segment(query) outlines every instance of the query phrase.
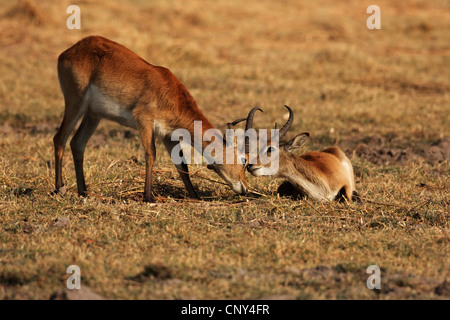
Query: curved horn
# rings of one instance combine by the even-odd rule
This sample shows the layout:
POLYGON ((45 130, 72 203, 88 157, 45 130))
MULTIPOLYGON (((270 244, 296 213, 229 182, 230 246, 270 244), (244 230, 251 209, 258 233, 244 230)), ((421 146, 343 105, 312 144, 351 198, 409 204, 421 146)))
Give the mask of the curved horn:
MULTIPOLYGON (((245 131, 252 129, 254 115, 258 110, 262 112, 264 111, 258 107, 254 107, 249 113, 246 119, 247 120, 246 123, 245 131)), ((246 135, 245 140, 245 153, 248 154, 249 154, 250 150, 249 149, 249 139, 246 135)))
POLYGON ((289 112, 289 118, 286 123, 279 131, 279 138, 281 139, 287 132, 290 128, 292 124, 294 119, 294 115, 292 110, 291 109, 291 108, 286 105, 285 106, 289 112))
POLYGON ((262 112, 264 111, 259 108, 260 107, 254 107, 249 113, 246 119, 247 120, 245 130, 251 129, 253 125, 253 121, 254 115, 258 110, 262 112))
POLYGON ((239 123, 243 121, 247 120, 247 118, 241 118, 239 119, 238 119, 232 122, 231 125, 234 126, 239 123))
MULTIPOLYGON (((230 123, 227 123, 227 129, 233 129, 235 125, 243 121, 247 120, 247 118, 242 118, 238 119, 230 123)), ((225 140, 227 140, 226 136, 226 132, 224 136, 225 140)))

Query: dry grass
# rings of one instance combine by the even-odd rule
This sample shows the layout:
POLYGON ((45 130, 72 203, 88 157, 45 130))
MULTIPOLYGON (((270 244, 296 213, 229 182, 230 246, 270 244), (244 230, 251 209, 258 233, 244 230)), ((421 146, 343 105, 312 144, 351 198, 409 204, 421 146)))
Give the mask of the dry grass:
POLYGON ((370 31, 365 27, 367 1, 246 1, 207 2, 157 1, 79 1, 82 11, 82 30, 73 32, 65 28, 67 1, 4 1, 0 13, 0 299, 46 299, 64 284, 66 267, 74 263, 81 267, 82 282, 108 298, 139 299, 195 298, 199 299, 262 298, 276 295, 301 299, 341 298, 346 299, 449 298, 448 290, 435 289, 449 277, 449 108, 450 8, 447 1, 378 1, 382 14, 382 30, 370 31), (349 205, 280 199, 274 195, 279 181, 249 177, 249 184, 259 193, 237 198, 227 187, 201 177, 219 181, 202 166, 192 166, 193 180, 205 201, 186 200, 184 188, 163 148, 159 145, 155 184, 158 205, 140 203, 144 171, 142 150, 138 137, 113 123, 103 122, 86 151, 86 173, 90 197, 85 201, 77 197, 73 165, 67 149, 64 172, 69 191, 65 197, 49 197, 53 188, 52 139, 64 111, 56 73, 56 59, 59 53, 84 36, 97 33, 126 45, 153 64, 167 66, 183 81, 211 121, 222 129, 227 121, 243 116, 255 104, 266 111, 256 117, 259 127, 270 126, 284 117, 283 104, 291 105, 297 113, 291 135, 300 130, 311 132, 310 150, 336 143, 345 149, 355 165, 358 189, 369 202, 349 205), (374 263, 382 267, 382 290, 374 291, 366 289, 366 267, 374 263), (62 226, 53 223, 60 216, 70 217, 70 223, 62 226))

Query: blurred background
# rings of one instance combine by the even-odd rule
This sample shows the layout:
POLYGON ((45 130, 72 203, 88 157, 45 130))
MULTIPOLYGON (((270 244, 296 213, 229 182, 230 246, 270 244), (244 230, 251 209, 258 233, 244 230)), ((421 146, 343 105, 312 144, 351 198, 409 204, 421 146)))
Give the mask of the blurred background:
POLYGON ((323 143, 337 143, 344 135, 349 141, 378 135, 385 140, 393 135, 415 140, 437 140, 444 137, 448 128, 448 110, 450 39, 450 9, 448 1, 380 1, 376 3, 381 9, 381 30, 368 30, 366 8, 374 1, 287 1, 263 0, 242 2, 238 1, 106 1, 86 0, 77 2, 81 10, 81 30, 69 30, 66 26, 70 1, 2 0, 0 11, 0 119, 14 127, 30 122, 56 123, 60 120, 63 104, 56 73, 56 61, 59 54, 84 36, 95 34, 104 36, 125 45, 152 64, 168 67, 187 87, 200 107, 216 126, 223 128, 226 122, 245 115, 252 106, 259 105, 266 113, 257 116, 258 125, 267 126, 286 117, 283 104, 291 105, 297 117, 292 130, 309 131, 323 143))

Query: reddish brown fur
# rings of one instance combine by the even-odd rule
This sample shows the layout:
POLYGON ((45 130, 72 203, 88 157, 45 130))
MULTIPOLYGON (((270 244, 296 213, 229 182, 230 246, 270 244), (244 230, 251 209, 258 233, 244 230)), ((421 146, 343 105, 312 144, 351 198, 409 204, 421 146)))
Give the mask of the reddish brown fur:
POLYGON ((305 162, 301 161, 303 158, 311 168, 311 174, 308 179, 315 180, 315 178, 320 178, 320 180, 324 181, 330 190, 340 190, 344 187, 346 198, 351 202, 353 189, 349 181, 353 181, 353 177, 349 178, 349 172, 342 166, 342 161, 348 161, 351 167, 350 162, 344 153, 337 147, 328 147, 320 152, 318 151, 314 151, 306 153, 296 158, 294 165, 300 173, 300 166, 305 166, 305 162))
MULTIPOLYGON (((83 104, 88 89, 92 84, 104 95, 131 111, 138 128, 146 154, 145 200, 152 201, 151 186, 152 167, 155 159, 154 134, 154 126, 156 121, 162 125, 166 132, 163 138, 167 148, 174 147, 169 135, 174 129, 183 128, 194 134, 194 121, 201 121, 203 132, 214 127, 202 113, 185 87, 167 68, 151 65, 131 51, 118 43, 99 36, 91 36, 81 40, 61 54, 58 59, 58 74, 66 105, 64 118, 59 130, 54 139, 55 145, 56 173, 55 178, 56 192, 62 187, 62 155, 68 137, 80 118, 85 117, 71 143, 77 176, 78 192, 83 195, 86 193, 83 171, 83 157, 85 145, 96 128, 101 117, 83 104)), ((236 165, 216 165, 215 170, 227 176, 230 184, 239 181, 246 187, 246 183, 243 166, 237 163, 236 165)), ((191 196, 197 197, 188 175, 186 165, 177 166, 191 196)), ((204 141, 203 148, 210 143, 204 141)))
POLYGON ((152 65, 147 62, 125 47, 115 42, 99 36, 90 36, 80 41, 60 55, 58 61, 58 71, 63 90, 75 90, 79 95, 83 95, 89 84, 93 83, 105 94, 114 98, 120 103, 133 109, 137 118, 165 119, 172 129, 187 127, 185 123, 192 123, 196 120, 203 122, 204 129, 214 128, 197 106, 194 100, 185 87, 167 68, 152 65), (156 100, 156 108, 151 107, 156 100), (153 114, 158 111, 158 118, 153 114))
MULTIPOLYGON (((291 153, 291 150, 301 146, 306 140, 304 138, 302 143, 295 143, 301 139, 296 139, 306 134, 301 134, 292 139, 289 143, 280 146, 279 153, 279 167, 277 173, 269 173, 276 177, 287 179, 278 187, 278 195, 297 198, 305 196, 309 196, 319 200, 333 200, 343 195, 348 201, 352 201, 352 196, 354 184, 353 170, 350 161, 342 151, 337 147, 329 147, 320 152, 314 151, 303 154, 299 156, 291 153), (348 166, 348 170, 344 167, 343 162, 348 166)), ((270 167, 270 164, 262 164, 258 161, 256 165, 249 166, 249 171, 255 175, 259 175, 258 170, 270 167)))

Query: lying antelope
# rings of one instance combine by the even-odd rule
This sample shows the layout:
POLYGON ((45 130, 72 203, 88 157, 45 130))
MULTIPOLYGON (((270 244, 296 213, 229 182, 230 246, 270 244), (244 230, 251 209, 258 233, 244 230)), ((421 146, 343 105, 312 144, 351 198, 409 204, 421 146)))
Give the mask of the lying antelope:
MULTIPOLYGON (((308 152, 299 156, 292 153, 292 151, 303 146, 309 137, 309 133, 304 132, 299 134, 286 143, 277 146, 269 142, 259 149, 259 153, 256 162, 248 164, 247 168, 250 173, 255 176, 269 175, 286 179, 287 181, 283 182, 278 189, 278 193, 282 196, 292 196, 296 197, 307 196, 320 201, 347 199, 347 201, 352 201, 352 196, 358 196, 355 191, 354 176, 352 164, 342 150, 337 147, 329 147, 321 151, 316 151, 308 152), (264 164, 259 160, 262 155, 278 156, 278 171, 273 171, 268 164, 264 164)), ((286 135, 293 122, 293 112, 288 106, 284 106, 289 110, 289 118, 286 123, 279 131, 279 139, 286 135)), ((251 129, 253 124, 253 119, 255 112, 262 109, 255 107, 250 112, 247 118, 246 130, 251 129)))
MULTIPOLYGON (((107 119, 138 130, 145 151, 146 165, 144 200, 153 203, 152 190, 152 168, 156 157, 155 136, 160 136, 168 152, 178 145, 179 141, 171 141, 171 133, 176 129, 184 128, 194 135, 194 122, 201 121, 202 135, 215 128, 202 113, 183 84, 166 68, 149 64, 130 50, 117 43, 99 36, 91 36, 83 39, 62 53, 58 59, 58 75, 65 102, 65 110, 62 124, 54 137, 55 157, 55 194, 63 190, 62 171, 62 158, 67 140, 79 120, 83 117, 82 121, 70 143, 75 166, 78 193, 84 197, 87 191, 83 171, 83 161, 86 144, 96 129, 101 119, 107 119)), ((245 154, 241 159, 232 164, 218 164, 214 162, 207 167, 212 169, 238 194, 245 193, 247 189, 245 174, 245 154)), ((198 199, 197 194, 189 178, 187 164, 184 160, 181 164, 174 163, 190 196, 198 199)), ((198 151, 202 151, 211 143, 203 139, 198 151)), ((224 148, 226 148, 226 137, 220 137, 224 148)))

